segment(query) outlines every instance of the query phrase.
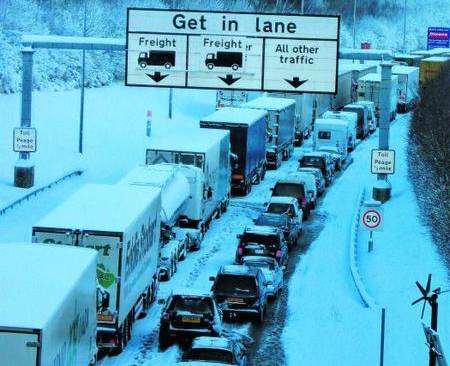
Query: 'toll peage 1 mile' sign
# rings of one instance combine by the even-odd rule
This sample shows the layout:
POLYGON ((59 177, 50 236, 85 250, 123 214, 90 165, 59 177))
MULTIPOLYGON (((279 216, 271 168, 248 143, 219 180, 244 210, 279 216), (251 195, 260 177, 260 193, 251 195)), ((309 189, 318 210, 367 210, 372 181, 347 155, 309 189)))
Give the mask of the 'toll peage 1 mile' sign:
POLYGON ((126 85, 135 86, 251 90, 260 91, 303 92, 337 94, 337 87, 340 16, 263 14, 253 13, 147 9, 129 8, 127 14, 127 24, 126 85))
POLYGON ((371 157, 371 173, 376 174, 395 174, 395 150, 383 150, 373 149, 371 157))
POLYGON ((37 146, 37 134, 35 128, 14 128, 13 135, 13 152, 36 152, 37 146))

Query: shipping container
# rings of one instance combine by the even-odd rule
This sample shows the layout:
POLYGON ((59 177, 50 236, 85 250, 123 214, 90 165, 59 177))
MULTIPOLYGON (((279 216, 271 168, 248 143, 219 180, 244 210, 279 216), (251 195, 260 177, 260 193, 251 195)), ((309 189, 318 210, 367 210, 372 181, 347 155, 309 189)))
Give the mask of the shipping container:
POLYGON ((419 79, 420 85, 424 85, 427 82, 436 78, 440 73, 442 69, 446 63, 450 62, 450 58, 446 57, 437 56, 426 58, 421 60, 420 67, 420 74, 419 79))
POLYGON ((97 355, 96 336, 97 317, 96 309, 97 305, 96 286, 97 252, 90 249, 44 244, 20 243, 0 244, 0 360, 2 365, 19 366, 84 366, 93 365, 97 355))
POLYGON ((266 170, 266 132, 268 120, 268 113, 264 110, 245 108, 239 108, 225 107, 206 117, 202 118, 200 125, 201 128, 218 129, 226 130, 230 132, 231 151, 233 155, 232 160, 232 177, 231 181, 232 189, 244 194, 249 194, 253 183, 258 183, 264 178, 266 170))
POLYGON ((151 193, 149 188, 125 185, 88 184, 76 192, 42 219, 32 229, 33 241, 38 242, 94 248, 98 251, 97 279, 102 297, 97 313, 98 325, 97 339, 99 348, 112 349, 116 352, 121 352, 131 336, 131 326, 136 317, 145 313, 157 291, 157 269, 160 247, 160 224, 161 196, 160 189, 154 188, 151 193))

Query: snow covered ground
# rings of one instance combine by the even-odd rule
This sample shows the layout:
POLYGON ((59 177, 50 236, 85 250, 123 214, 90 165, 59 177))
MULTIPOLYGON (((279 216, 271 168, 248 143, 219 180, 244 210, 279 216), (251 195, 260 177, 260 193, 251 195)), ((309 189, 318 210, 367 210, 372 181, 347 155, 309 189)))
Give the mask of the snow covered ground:
MULTIPOLYGON (((359 191, 374 179, 369 172, 370 150, 378 143, 376 135, 359 146, 353 154, 354 162, 330 188, 317 212, 324 225, 322 232, 301 257, 296 270, 290 279, 288 291, 288 312, 282 338, 287 364, 342 365, 372 365, 378 363, 379 343, 379 312, 364 308, 354 287, 348 267, 348 242, 349 228, 359 191)), ((79 92, 35 93, 33 105, 33 125, 38 127, 39 150, 33 157, 36 163, 36 181, 43 182, 56 178, 68 169, 81 165, 85 173, 45 192, 0 217, 0 242, 30 240, 31 226, 73 192, 87 182, 114 183, 134 166, 144 161, 146 110, 153 110, 153 120, 159 122, 158 128, 167 123, 167 91, 159 89, 131 88, 115 85, 111 87, 86 91, 85 152, 82 159, 77 153, 79 92)), ((435 283, 446 288, 446 273, 436 254, 426 230, 419 224, 417 206, 406 176, 405 146, 407 117, 400 117, 392 128, 392 146, 398 149, 397 172, 393 179, 394 197, 386 206, 386 216, 389 221, 384 232, 375 236, 375 251, 368 256, 362 256, 361 270, 368 289, 379 303, 387 306, 386 365, 409 365, 413 359, 423 364, 426 353, 419 321, 420 309, 409 306, 418 294, 413 281, 424 281, 428 272, 435 274, 435 283), (399 219, 406 219, 405 211, 411 213, 412 220, 406 225, 399 219)), ((237 234, 256 216, 270 195, 269 187, 280 177, 296 169, 296 161, 301 151, 297 149, 294 156, 276 172, 268 172, 266 178, 248 197, 233 199, 227 213, 212 223, 199 252, 190 253, 170 282, 162 284, 160 297, 177 288, 192 288, 209 291, 208 277, 215 274, 221 265, 233 262, 237 234)), ((164 353, 157 353, 157 330, 161 307, 155 304, 146 318, 135 323, 133 338, 121 356, 103 359, 100 363, 106 365, 172 365, 178 354, 177 347, 172 347, 164 353)), ((213 92, 174 90, 174 122, 191 124, 214 110, 215 96, 213 92)), ((12 171, 17 154, 11 152, 11 146, 1 145, 0 152, 0 205, 24 193, 12 186, 12 171)), ((0 106, 5 113, 0 116, 0 136, 11 142, 13 127, 19 124, 19 96, 0 96, 0 106)), ((228 325, 243 332, 251 332, 249 324, 228 325)), ((447 307, 443 296, 441 315, 444 323, 447 307)))
MULTIPOLYGON (((354 162, 339 181, 329 191, 322 204, 327 214, 327 224, 319 237, 311 246, 290 282, 289 313, 284 335, 285 349, 289 365, 308 364, 314 360, 315 365, 343 364, 348 365, 374 365, 379 363, 380 331, 380 309, 368 309, 364 307, 354 286, 350 274, 348 253, 349 229, 356 206, 356 201, 361 188, 365 186, 371 191, 371 184, 376 180, 370 173, 370 149, 377 147, 377 133, 368 142, 360 145, 353 155, 354 162)), ((434 286, 448 287, 446 270, 439 258, 427 230, 421 223, 414 194, 407 177, 406 147, 409 116, 400 116, 391 129, 391 147, 397 151, 397 173, 391 177, 393 197, 385 206, 385 227, 383 233, 375 233, 375 250, 367 254, 367 232, 361 236, 358 252, 362 253, 359 265, 362 276, 369 292, 381 306, 386 307, 386 322, 385 365, 426 365, 427 353, 424 336, 420 321, 420 306, 412 307, 411 302, 420 296, 414 281, 426 282, 427 273, 433 273, 434 286)), ((441 302, 442 341, 446 347, 448 338, 448 313, 450 302, 443 294, 441 302)), ((424 319, 429 322, 429 312, 424 319)))

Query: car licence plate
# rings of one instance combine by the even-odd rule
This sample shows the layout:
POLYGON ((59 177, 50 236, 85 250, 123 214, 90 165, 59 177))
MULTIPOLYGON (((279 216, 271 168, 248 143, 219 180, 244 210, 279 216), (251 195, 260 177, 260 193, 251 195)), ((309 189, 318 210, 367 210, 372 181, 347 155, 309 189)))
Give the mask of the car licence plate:
POLYGON ((255 254, 264 254, 264 250, 262 249, 255 249, 255 254))
POLYGON ((182 322, 185 323, 196 323, 196 324, 200 323, 200 318, 196 317, 187 316, 183 316, 182 318, 182 322))
POLYGON ((240 304, 244 304, 244 300, 241 298, 229 298, 226 300, 230 303, 240 304))

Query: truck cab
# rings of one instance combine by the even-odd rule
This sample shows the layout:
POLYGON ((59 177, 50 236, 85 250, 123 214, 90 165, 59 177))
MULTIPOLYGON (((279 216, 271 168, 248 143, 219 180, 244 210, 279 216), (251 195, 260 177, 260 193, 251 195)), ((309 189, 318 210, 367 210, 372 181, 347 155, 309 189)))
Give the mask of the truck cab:
POLYGON ((345 106, 342 111, 357 113, 358 117, 357 128, 357 138, 361 139, 362 140, 366 138, 369 134, 368 110, 364 105, 354 103, 355 104, 350 104, 345 106))

